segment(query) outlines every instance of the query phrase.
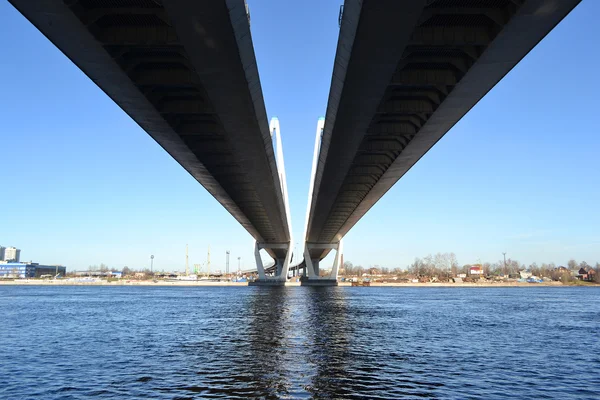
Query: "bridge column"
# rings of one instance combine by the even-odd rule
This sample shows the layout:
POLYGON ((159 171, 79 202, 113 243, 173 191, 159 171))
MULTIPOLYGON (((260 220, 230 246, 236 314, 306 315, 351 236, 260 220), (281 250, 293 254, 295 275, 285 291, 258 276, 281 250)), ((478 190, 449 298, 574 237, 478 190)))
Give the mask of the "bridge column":
POLYGON ((304 276, 309 279, 318 279, 318 275, 316 275, 313 264, 313 260, 310 258, 310 254, 308 244, 305 247, 304 254, 304 258, 306 267, 305 268, 305 272, 304 276))
POLYGON ((336 280, 337 283, 338 271, 339 269, 342 264, 343 260, 343 240, 341 239, 338 244, 338 248, 337 249, 336 254, 330 276, 330 279, 336 280))
POLYGON ((253 282, 249 282, 249 286, 284 286, 287 279, 292 253, 292 243, 263 243, 255 242, 255 259, 259 278, 253 282), (285 259, 275 259, 275 269, 276 273, 275 276, 266 276, 264 267, 260 253, 260 249, 287 249, 285 259))
POLYGON ((285 259, 283 260, 283 264, 280 271, 278 275, 278 279, 281 281, 286 282, 288 277, 289 270, 292 257, 293 249, 293 245, 291 241, 288 245, 285 259))
POLYGON ((255 259, 257 267, 257 271, 259 276, 259 280, 265 280, 266 278, 264 268, 260 254, 260 247, 258 242, 255 242, 255 259))
POLYGON ((316 277, 320 277, 320 264, 319 259, 311 259, 313 270, 316 277))
POLYGON ((339 243, 306 243, 304 253, 304 260, 308 274, 301 281, 301 286, 337 286, 337 277, 339 266, 342 255, 342 242, 341 239, 339 243), (319 259, 312 259, 309 251, 313 249, 322 249, 320 250, 330 249, 335 250, 336 254, 330 275, 329 277, 319 277, 320 263, 319 259))

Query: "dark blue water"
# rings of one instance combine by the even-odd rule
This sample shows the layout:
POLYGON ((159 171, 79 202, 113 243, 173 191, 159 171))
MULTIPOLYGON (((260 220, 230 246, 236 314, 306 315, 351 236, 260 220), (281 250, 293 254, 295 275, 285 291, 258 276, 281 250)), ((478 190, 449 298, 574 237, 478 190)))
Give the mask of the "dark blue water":
POLYGON ((0 399, 139 399, 256 398, 513 398, 600 399, 600 288, 375 288, 145 287, 0 287, 0 399))

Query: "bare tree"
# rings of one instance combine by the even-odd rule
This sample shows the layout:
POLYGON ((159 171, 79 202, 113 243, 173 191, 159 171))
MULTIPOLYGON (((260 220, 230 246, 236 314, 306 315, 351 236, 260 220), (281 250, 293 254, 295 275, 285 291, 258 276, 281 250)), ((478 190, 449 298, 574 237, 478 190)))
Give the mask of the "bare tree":
POLYGON ((456 254, 453 252, 452 251, 449 255, 450 267, 452 274, 455 275, 458 270, 459 266, 456 254))
POLYGON ((347 261, 343 263, 344 274, 348 275, 352 275, 354 272, 354 268, 352 262, 348 261, 347 261))
POLYGON ((425 264, 422 259, 418 258, 415 258, 415 260, 408 269, 415 275, 418 276, 425 274, 425 264))
POLYGON ((577 263, 574 259, 570 259, 568 262, 568 268, 573 271, 577 269, 577 263))
POLYGON ((487 276, 491 275, 491 266, 493 265, 488 262, 485 262, 482 267, 484 275, 487 276))
POLYGON ((444 271, 448 269, 449 265, 449 256, 447 253, 441 254, 443 253, 438 253, 434 256, 433 260, 433 264, 436 271, 435 272, 439 273, 440 271, 444 271))
POLYGON ((508 274, 518 274, 521 266, 519 262, 517 260, 513 260, 509 258, 506 263, 507 271, 508 274))
POLYGON ((364 273, 364 269, 361 265, 357 265, 354 269, 356 275, 360 276, 364 273))
POLYGON ((430 254, 423 258, 423 268, 422 275, 429 276, 433 275, 433 271, 435 267, 434 261, 434 257, 430 254))

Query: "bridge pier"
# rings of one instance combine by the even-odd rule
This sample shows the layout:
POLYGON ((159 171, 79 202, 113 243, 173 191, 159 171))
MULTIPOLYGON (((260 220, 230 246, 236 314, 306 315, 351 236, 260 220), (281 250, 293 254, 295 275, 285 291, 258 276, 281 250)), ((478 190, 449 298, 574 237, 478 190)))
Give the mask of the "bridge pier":
POLYGON ((255 281, 247 283, 250 286, 284 286, 287 280, 292 253, 292 243, 263 243, 255 242, 255 259, 259 278, 255 281), (283 249, 287 250, 286 255, 284 259, 275 259, 276 267, 276 272, 275 276, 267 276, 264 267, 260 253, 260 249, 283 249))
POLYGON ((337 279, 339 266, 343 257, 343 243, 341 239, 338 243, 332 244, 306 243, 304 253, 304 257, 307 273, 301 281, 301 286, 337 286, 338 284, 337 279), (332 249, 336 251, 336 253, 331 271, 329 276, 320 276, 320 261, 317 259, 312 259, 309 251, 313 249, 332 249))

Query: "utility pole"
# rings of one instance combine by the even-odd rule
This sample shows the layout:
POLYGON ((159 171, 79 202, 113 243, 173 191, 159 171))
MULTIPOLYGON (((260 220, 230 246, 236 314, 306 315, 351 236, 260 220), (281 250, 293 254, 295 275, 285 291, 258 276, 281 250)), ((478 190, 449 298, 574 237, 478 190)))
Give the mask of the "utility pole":
POLYGON ((185 272, 186 276, 189 276, 189 272, 188 257, 188 244, 186 244, 186 255, 185 268, 185 272))
POLYGON ((238 257, 238 274, 242 273, 241 272, 241 270, 240 263, 241 257, 238 257))
POLYGON ((507 271, 506 256, 506 252, 501 253, 503 254, 504 258, 504 274, 507 275, 507 271))
POLYGON ((229 275, 229 262, 230 252, 228 249, 226 252, 226 275, 229 275))

